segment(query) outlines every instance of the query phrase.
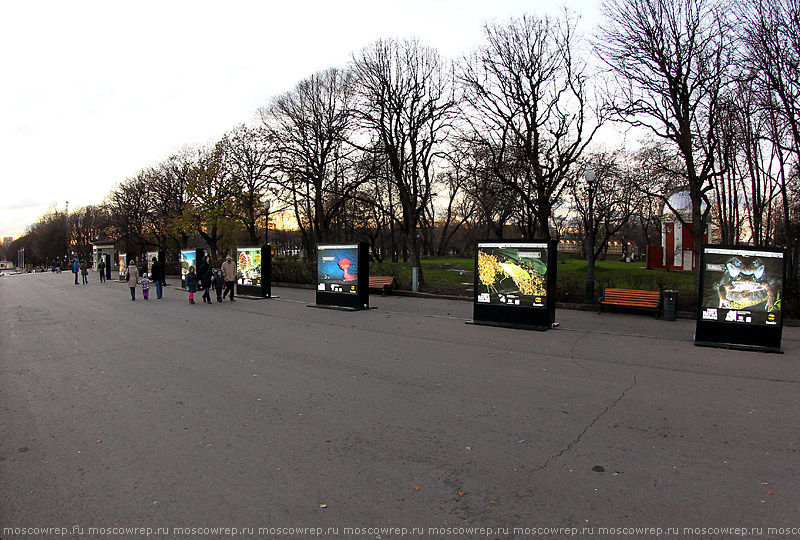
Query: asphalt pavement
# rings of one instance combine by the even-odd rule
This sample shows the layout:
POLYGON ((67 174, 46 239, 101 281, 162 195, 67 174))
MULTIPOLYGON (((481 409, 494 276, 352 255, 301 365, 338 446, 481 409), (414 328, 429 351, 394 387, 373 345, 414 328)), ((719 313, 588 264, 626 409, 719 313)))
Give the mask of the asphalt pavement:
POLYGON ((42 538, 313 538, 414 538, 800 538, 800 327, 783 328, 783 355, 695 347, 693 320, 663 321, 646 314, 557 311, 558 329, 540 332, 471 325, 471 302, 371 295, 372 310, 350 312, 313 308, 314 290, 274 288, 279 298, 206 304, 189 305, 187 293, 168 286, 163 300, 131 300, 126 284, 114 282, 74 285, 72 273, 10 275, 0 279, 0 530, 2 540, 42 538))

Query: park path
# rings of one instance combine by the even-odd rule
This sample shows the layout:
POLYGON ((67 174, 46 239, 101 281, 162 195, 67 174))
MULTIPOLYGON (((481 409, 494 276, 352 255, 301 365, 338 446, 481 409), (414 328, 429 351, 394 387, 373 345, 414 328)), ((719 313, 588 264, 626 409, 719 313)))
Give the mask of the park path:
POLYGON ((19 533, 23 527, 76 527, 74 537, 90 538, 90 527, 142 527, 172 531, 149 537, 176 538, 174 527, 237 527, 245 538, 250 528, 323 528, 283 538, 343 538, 346 526, 359 538, 486 538, 461 527, 489 527, 493 538, 529 538, 533 527, 573 527, 596 539, 600 527, 763 527, 797 527, 800 486, 800 397, 800 328, 784 329, 783 356, 693 347, 693 321, 664 322, 645 315, 558 311, 559 329, 536 333, 467 324, 472 304, 454 301, 372 296, 373 310, 352 313, 310 308, 315 291, 278 288, 279 299, 189 305, 185 293, 169 287, 163 300, 131 301, 125 283, 73 285, 71 274, 31 274, 0 278, 0 518, 3 540, 34 537, 19 533), (407 534, 375 533, 374 527, 405 527, 407 534))

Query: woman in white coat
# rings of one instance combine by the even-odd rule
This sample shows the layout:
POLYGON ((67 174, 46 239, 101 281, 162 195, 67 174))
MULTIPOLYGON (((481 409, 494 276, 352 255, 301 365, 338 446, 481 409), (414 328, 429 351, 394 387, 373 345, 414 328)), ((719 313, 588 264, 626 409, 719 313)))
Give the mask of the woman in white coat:
POLYGON ((132 258, 128 265, 127 270, 126 280, 130 288, 131 298, 135 302, 135 295, 137 283, 140 278, 138 268, 135 263, 135 258, 132 258))

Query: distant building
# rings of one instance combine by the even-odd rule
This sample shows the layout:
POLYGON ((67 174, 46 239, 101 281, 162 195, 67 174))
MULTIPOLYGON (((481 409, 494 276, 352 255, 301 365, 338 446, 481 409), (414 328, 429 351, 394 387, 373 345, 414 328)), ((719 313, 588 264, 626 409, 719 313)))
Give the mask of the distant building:
MULTIPOLYGON (((694 259, 694 247, 691 198, 688 190, 681 190, 675 192, 668 197, 668 203, 664 205, 661 218, 662 222, 662 247, 648 247, 648 268, 665 268, 671 270, 694 270, 697 263, 694 259)), ((709 223, 703 237, 703 242, 707 244, 711 227, 709 223)))
POLYGON ((3 246, 6 247, 10 246, 14 239, 13 237, 4 237, 3 240, 3 246))

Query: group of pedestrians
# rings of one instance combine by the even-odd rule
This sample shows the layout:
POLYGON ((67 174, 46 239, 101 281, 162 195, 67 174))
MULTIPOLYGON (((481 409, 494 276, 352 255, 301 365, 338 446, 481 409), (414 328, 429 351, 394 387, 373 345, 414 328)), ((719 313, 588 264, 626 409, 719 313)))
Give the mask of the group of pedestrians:
MULTIPOLYGON (((72 265, 72 271, 75 276, 75 284, 79 284, 79 277, 80 275, 81 281, 84 285, 88 284, 88 276, 89 264, 84 260, 75 258, 72 265)), ((100 258, 97 264, 96 269, 99 274, 99 279, 101 283, 106 281, 106 275, 105 271, 106 267, 104 260, 100 258)), ((53 264, 53 269, 56 269, 56 263, 53 264)))
POLYGON ((189 304, 195 304, 194 295, 198 290, 203 290, 202 299, 204 303, 212 304, 210 293, 212 289, 216 292, 217 301, 222 302, 225 297, 229 295, 231 301, 235 301, 234 294, 236 275, 236 268, 232 260, 232 256, 228 255, 219 269, 213 269, 210 255, 205 257, 195 272, 195 266, 190 266, 185 277, 186 287, 189 294, 189 304))
POLYGON ((129 286, 132 301, 136 300, 136 289, 138 283, 142 288, 142 298, 148 301, 150 284, 155 285, 157 299, 162 299, 166 276, 164 264, 153 256, 150 274, 146 273, 140 275, 135 258, 132 258, 128 265, 126 272, 126 280, 129 286))
POLYGON ((72 271, 75 276, 75 284, 79 284, 79 275, 81 276, 82 282, 85 286, 88 282, 88 268, 87 264, 85 260, 80 260, 76 257, 73 262, 73 266, 72 271))
MULTIPOLYGON (((194 295, 198 290, 203 290, 202 299, 204 303, 212 304, 210 293, 212 289, 216 292, 217 301, 222 302, 228 295, 231 301, 235 301, 234 294, 236 275, 236 267, 232 260, 232 256, 228 255, 220 269, 213 269, 210 255, 205 257, 195 272, 195 266, 190 266, 184 279, 189 296, 189 304, 195 304, 194 295)), ((131 298, 135 302, 137 285, 142 286, 142 296, 146 301, 149 297, 150 283, 155 284, 157 300, 163 297, 163 287, 165 283, 165 266, 154 257, 152 263, 150 274, 140 275, 135 259, 131 259, 127 268, 126 279, 130 288, 131 298)))

